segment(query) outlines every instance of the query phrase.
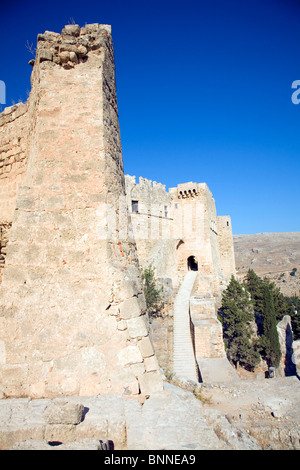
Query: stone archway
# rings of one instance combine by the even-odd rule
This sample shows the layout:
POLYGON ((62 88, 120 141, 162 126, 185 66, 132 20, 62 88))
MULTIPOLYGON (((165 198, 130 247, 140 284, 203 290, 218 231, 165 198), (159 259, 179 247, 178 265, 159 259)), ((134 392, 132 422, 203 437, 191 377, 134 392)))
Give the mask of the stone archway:
POLYGON ((189 256, 187 260, 188 270, 191 271, 198 271, 198 262, 196 257, 194 256, 189 256))

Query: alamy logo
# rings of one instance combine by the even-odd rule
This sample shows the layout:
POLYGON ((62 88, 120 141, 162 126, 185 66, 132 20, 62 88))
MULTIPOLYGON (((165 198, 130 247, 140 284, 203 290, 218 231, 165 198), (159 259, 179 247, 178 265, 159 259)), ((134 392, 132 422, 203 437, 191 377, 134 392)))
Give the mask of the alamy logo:
POLYGON ((292 87, 294 89, 296 89, 296 91, 294 91, 291 97, 293 104, 299 104, 300 102, 300 80, 295 80, 294 82, 293 80, 292 87))
POLYGON ((6 103, 6 89, 5 82, 1 80, 0 81, 0 105, 3 104, 5 105, 6 103))

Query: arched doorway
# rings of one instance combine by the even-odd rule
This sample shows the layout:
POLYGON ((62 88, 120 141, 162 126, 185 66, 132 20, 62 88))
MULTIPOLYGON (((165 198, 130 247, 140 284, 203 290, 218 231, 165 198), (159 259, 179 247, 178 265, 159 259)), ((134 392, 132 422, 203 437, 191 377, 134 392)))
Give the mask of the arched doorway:
POLYGON ((193 271, 198 271, 198 264, 197 260, 195 256, 190 256, 187 260, 188 268, 189 272, 190 270, 193 271))

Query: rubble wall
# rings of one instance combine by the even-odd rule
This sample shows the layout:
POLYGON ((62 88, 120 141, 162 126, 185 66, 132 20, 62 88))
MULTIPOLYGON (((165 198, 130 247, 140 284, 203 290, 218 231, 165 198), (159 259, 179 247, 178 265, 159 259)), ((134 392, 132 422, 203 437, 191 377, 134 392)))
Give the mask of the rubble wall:
POLYGON ((28 116, 27 111, 28 107, 28 103, 19 103, 19 104, 6 108, 0 116, 0 282, 1 282, 10 230, 16 203, 17 193, 20 186, 23 182, 27 165, 28 149, 28 116))

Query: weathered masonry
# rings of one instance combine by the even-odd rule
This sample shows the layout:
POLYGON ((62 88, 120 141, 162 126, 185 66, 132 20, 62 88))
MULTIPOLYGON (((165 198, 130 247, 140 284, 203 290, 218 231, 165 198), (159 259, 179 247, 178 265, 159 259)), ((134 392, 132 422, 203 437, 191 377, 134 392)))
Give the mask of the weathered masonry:
POLYGON ((187 369, 184 357, 182 375, 187 370, 196 370, 205 358, 225 358, 221 326, 216 317, 216 301, 235 269, 230 216, 217 217, 214 199, 206 183, 184 183, 167 191, 164 185, 141 178, 137 184, 134 176, 124 176, 117 103, 113 46, 110 26, 96 23, 81 28, 77 25, 66 25, 61 34, 47 31, 39 35, 31 79, 32 88, 28 101, 5 109, 0 117, 0 398, 27 396, 35 398, 74 395, 97 395, 101 393, 123 393, 130 396, 147 395, 162 390, 163 380, 152 343, 139 267, 152 263, 160 280, 182 294, 174 310, 181 315, 181 305, 187 305, 184 323, 174 318, 174 331, 178 332, 179 344, 182 331, 193 342, 187 349, 193 368, 187 369))
POLYGON ((195 288, 198 294, 204 294, 209 293, 217 295, 220 291, 220 287, 225 286, 230 278, 235 272, 235 264, 232 233, 231 220, 229 216, 217 216, 215 202, 209 189, 205 183, 189 183, 181 184, 167 191, 165 185, 145 179, 141 177, 138 184, 134 176, 125 175, 127 204, 131 217, 133 231, 137 246, 139 260, 142 265, 152 263, 156 270, 156 275, 162 279, 171 279, 174 289, 178 288, 188 270, 200 271, 195 288))
POLYGON ((144 268, 151 263, 161 283, 174 293, 173 344, 173 357, 171 368, 177 375, 187 377, 192 380, 215 380, 221 377, 211 376, 211 370, 223 370, 222 377, 232 377, 233 371, 226 358, 221 324, 217 318, 217 310, 222 292, 235 272, 235 264, 231 220, 229 216, 217 216, 215 202, 209 189, 205 183, 184 183, 166 191, 165 185, 142 178, 137 183, 135 176, 125 175, 127 206, 131 216, 133 233, 136 241, 139 261, 144 268), (211 368, 212 360, 214 364, 211 368))
POLYGON ((60 34, 48 31, 38 36, 37 50, 31 78, 32 89, 27 103, 7 108, 0 116, 0 262, 2 278, 0 300, 0 392, 2 397, 26 396, 37 397, 51 397, 67 395, 95 395, 102 393, 149 394, 162 388, 162 380, 149 336, 149 331, 134 239, 128 235, 124 239, 117 227, 111 232, 109 221, 111 214, 115 215, 118 226, 128 219, 127 209, 119 210, 119 201, 125 198, 125 189, 115 81, 114 55, 110 25, 91 24, 81 29, 78 25, 67 25, 60 34))

